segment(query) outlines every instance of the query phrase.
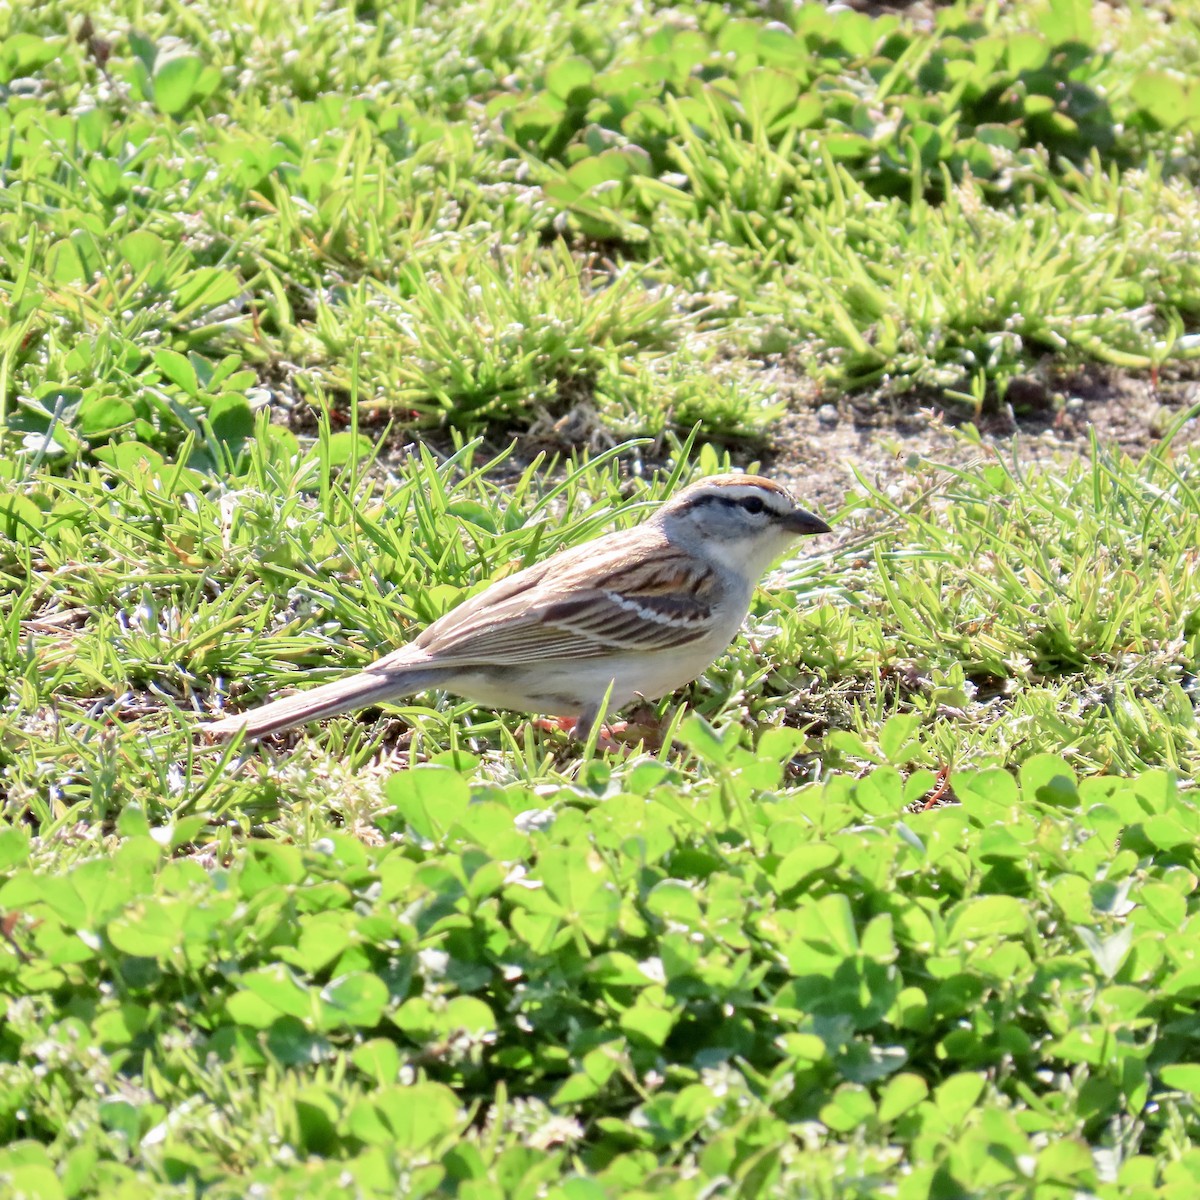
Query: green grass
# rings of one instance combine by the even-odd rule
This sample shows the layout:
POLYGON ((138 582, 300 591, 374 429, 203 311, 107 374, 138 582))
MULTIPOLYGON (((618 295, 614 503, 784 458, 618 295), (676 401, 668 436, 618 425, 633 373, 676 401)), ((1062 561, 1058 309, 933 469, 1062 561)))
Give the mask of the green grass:
POLYGON ((745 462, 787 416, 780 391, 856 389, 863 405, 919 387, 982 414, 1016 375, 1100 362, 1136 372, 1187 373, 1198 346, 1196 6, 947 5, 929 29, 820 6, 109 4, 57 0, 0 14, 0 1193, 42 1197, 443 1196, 467 1199, 649 1197, 1183 1196, 1200 1176, 1200 1033, 1196 1021, 1200 458, 1181 410, 1140 458, 1093 439, 1087 455, 1029 466, 965 427, 950 463, 898 451, 888 476, 851 475, 828 538, 767 576, 740 639, 692 688, 636 715, 628 748, 602 755, 436 692, 252 747, 210 747, 194 734, 201 719, 369 662, 499 575, 642 517, 687 480, 745 462), (519 429, 557 438, 557 456, 495 450, 519 429))
POLYGON ((6 793, 0 900, 12 937, 0 956, 11 1006, 5 1049, 7 1167, 34 1192, 52 1163, 82 1196, 127 1184, 133 1194, 240 1194, 253 1180, 286 1195, 348 1170, 364 1194, 389 1194, 414 1172, 433 1191, 504 1195, 580 1173, 620 1195, 649 1172, 679 1188, 689 1175, 748 1177, 755 1189, 869 1195, 904 1153, 908 1187, 1020 1188, 1025 1167, 1103 1196, 1171 1170, 1195 1129, 1189 971, 1197 809, 1175 782, 1200 764, 1192 698, 1199 631, 1194 536, 1199 458, 1166 450, 1137 463, 1101 452, 1065 472, 917 467, 896 496, 858 487, 837 522, 860 536, 770 577, 744 639, 690 693, 690 718, 673 698, 660 705, 667 745, 593 760, 502 715, 433 695, 400 709, 405 724, 342 719, 289 745, 234 757, 195 741, 196 714, 370 660, 493 574, 636 517, 674 481, 624 482, 637 445, 571 469, 479 461, 470 444, 446 463, 418 454, 380 489, 327 430, 306 453, 261 421, 233 468, 203 474, 123 444, 127 462, 10 489, 3 552, 8 702, 0 727, 6 793), (962 808, 909 815, 945 767, 962 808))

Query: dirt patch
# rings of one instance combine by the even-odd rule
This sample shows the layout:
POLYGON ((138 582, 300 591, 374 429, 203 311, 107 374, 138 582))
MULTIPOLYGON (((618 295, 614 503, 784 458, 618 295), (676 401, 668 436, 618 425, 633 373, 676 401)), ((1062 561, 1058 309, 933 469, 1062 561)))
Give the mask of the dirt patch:
MULTIPOLYGON (((740 467, 756 464, 824 512, 838 509, 855 483, 854 469, 881 487, 903 475, 918 459, 961 465, 991 453, 1026 464, 1062 462, 1089 454, 1094 441, 1140 458, 1200 402, 1200 382, 1189 378, 1151 378, 1096 366, 1060 374, 1030 375, 1014 381, 1002 406, 977 416, 933 393, 899 398, 874 395, 823 395, 811 380, 784 360, 774 366, 778 393, 789 404, 786 414, 763 439, 716 439, 740 467), (970 424, 979 436, 962 436, 970 424)), ((563 462, 579 450, 597 451, 622 440, 599 422, 585 397, 563 415, 539 420, 528 431, 498 430, 485 434, 479 455, 490 458, 517 443, 495 479, 515 478, 541 453, 563 462)), ((422 443, 440 456, 454 452, 454 439, 448 431, 389 428, 386 409, 360 413, 360 430, 373 441, 385 436, 374 467, 382 479, 422 443)), ((296 393, 279 395, 275 418, 302 435, 313 436, 317 425, 315 410, 296 393)), ((670 466, 670 448, 664 439, 630 452, 630 468, 646 474, 670 466)), ((1200 443, 1200 419, 1194 416, 1175 433, 1174 447, 1200 443)), ((559 474, 562 465, 547 468, 548 475, 559 474)))
MULTIPOLYGON (((912 459, 932 459, 957 466, 979 457, 981 452, 1012 456, 1027 464, 1069 460, 1091 453, 1093 431, 1097 442, 1138 458, 1159 443, 1175 421, 1200 402, 1200 384, 1193 380, 1151 380, 1120 372, 1091 368, 1050 383, 1031 377, 1016 380, 1002 409, 978 416, 933 396, 896 400, 851 396, 815 406, 812 402, 790 405, 788 416, 774 432, 764 463, 769 472, 819 506, 838 507, 853 480, 852 467, 882 485, 902 473, 912 459), (978 430, 978 443, 962 435, 969 422, 978 430)), ((1200 420, 1193 416, 1175 435, 1174 447, 1200 443, 1200 420)))

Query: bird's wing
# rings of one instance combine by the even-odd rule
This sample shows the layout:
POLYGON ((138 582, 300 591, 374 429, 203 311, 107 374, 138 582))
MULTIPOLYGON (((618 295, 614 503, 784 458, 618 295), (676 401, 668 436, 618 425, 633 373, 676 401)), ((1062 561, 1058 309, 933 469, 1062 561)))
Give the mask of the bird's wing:
POLYGON ((592 658, 615 653, 634 653, 664 650, 703 637, 711 625, 719 584, 715 573, 660 539, 631 544, 627 536, 610 547, 603 538, 500 581, 436 621, 413 643, 397 653, 412 661, 406 651, 419 653, 423 662, 446 666, 515 665, 550 659, 592 658))

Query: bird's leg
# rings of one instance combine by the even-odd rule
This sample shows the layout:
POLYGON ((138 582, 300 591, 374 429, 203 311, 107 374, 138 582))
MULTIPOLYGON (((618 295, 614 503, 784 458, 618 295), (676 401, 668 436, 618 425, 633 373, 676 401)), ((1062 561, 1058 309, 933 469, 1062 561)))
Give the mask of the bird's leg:
MULTIPOLYGON (((608 721, 601 725, 596 742, 597 749, 604 751, 613 751, 621 748, 622 744, 616 740, 614 735, 622 734, 628 729, 628 722, 621 721, 608 721)), ((588 741, 601 710, 585 710, 576 721, 570 735, 577 743, 584 744, 588 741)))
POLYGON ((573 739, 582 744, 587 742, 593 727, 599 715, 599 711, 593 708, 583 710, 570 732, 573 739))

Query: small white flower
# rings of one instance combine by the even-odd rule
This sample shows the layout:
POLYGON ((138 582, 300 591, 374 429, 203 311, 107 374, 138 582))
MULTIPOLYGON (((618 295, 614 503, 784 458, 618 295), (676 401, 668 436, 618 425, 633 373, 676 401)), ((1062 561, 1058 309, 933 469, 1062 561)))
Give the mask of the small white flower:
POLYGON ((528 834, 542 830, 552 825, 555 819, 555 812, 551 809, 531 809, 518 814, 513 818, 514 825, 520 832, 528 834))
POLYGON ((443 978, 450 963, 450 955, 446 952, 429 947, 418 952, 417 957, 422 973, 431 978, 443 978))

